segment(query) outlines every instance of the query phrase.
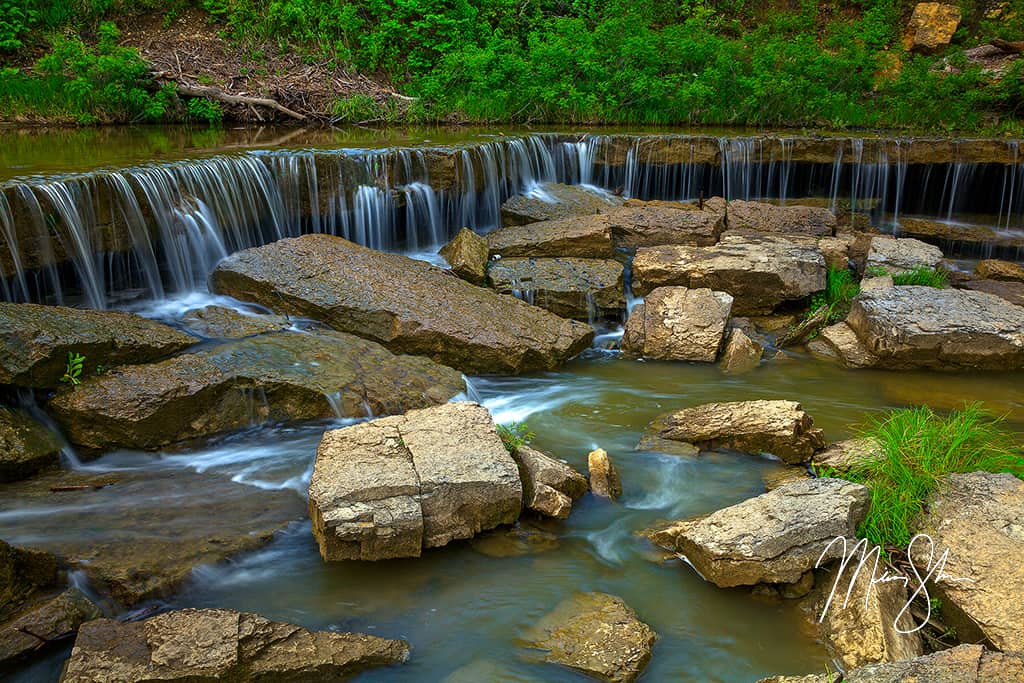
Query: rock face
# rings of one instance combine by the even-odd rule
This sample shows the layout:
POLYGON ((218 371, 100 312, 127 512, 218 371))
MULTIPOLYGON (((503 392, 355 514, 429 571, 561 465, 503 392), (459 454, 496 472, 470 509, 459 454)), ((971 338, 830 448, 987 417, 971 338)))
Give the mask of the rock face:
POLYGON ((330 235, 313 234, 239 252, 224 260, 210 276, 213 290, 256 302, 282 312, 316 318, 336 329, 378 342, 394 352, 427 356, 464 372, 505 374, 555 368, 587 347, 594 334, 592 328, 579 322, 561 319, 541 309, 454 278, 437 267, 402 256, 378 252, 330 235))
MULTIPOLYGON (((936 558, 948 549, 948 560, 942 571, 943 577, 928 584, 930 596, 941 598, 943 619, 956 628, 960 640, 975 641, 984 640, 1003 651, 1024 651, 1024 612, 1018 609, 1007 609, 1007 605, 1018 605, 1024 597, 1024 566, 1020 561, 1024 548, 1024 482, 1011 475, 977 472, 948 475, 939 487, 920 529, 934 540, 936 558)), ((928 542, 920 542, 912 548, 911 557, 923 576, 927 570, 930 548, 928 542)))
POLYGON ((0 540, 0 621, 6 620, 12 615, 36 592, 56 585, 58 580, 58 563, 55 557, 46 552, 14 546, 0 540))
MULTIPOLYGON (((813 568, 830 542, 837 537, 854 538, 857 526, 866 516, 871 496, 867 487, 837 479, 817 478, 792 483, 705 516, 680 521, 650 535, 653 541, 666 549, 684 555, 704 579, 720 587, 729 587, 762 583, 794 583, 813 568)), ((834 544, 825 555, 823 563, 841 556, 841 544, 834 544)))
POLYGON ((54 598, 32 608, 0 627, 0 665, 8 664, 24 658, 51 643, 73 635, 83 623, 102 616, 100 610, 80 591, 74 588, 70 588, 54 598))
POLYGON ((1024 282, 988 279, 986 280, 974 280, 963 283, 963 287, 970 290, 984 292, 997 296, 1014 305, 1024 307, 1024 282))
POLYGON ((896 274, 920 267, 935 268, 943 258, 942 252, 939 248, 916 239, 910 238, 896 238, 885 236, 876 236, 872 238, 866 264, 868 269, 875 267, 883 269, 890 274, 896 274))
POLYGON ((224 306, 212 305, 189 311, 182 317, 182 323, 193 333, 202 337, 218 339, 227 339, 242 338, 260 334, 284 330, 291 326, 290 320, 282 316, 249 314, 224 306))
POLYGON ((532 193, 510 197, 501 207, 502 221, 505 226, 530 224, 536 222, 596 214, 611 207, 621 206, 624 200, 614 195, 594 191, 584 187, 553 183, 543 183, 532 193))
POLYGON ((0 482, 14 481, 32 476, 42 470, 58 465, 63 444, 61 437, 37 422, 25 413, 8 409, 0 405, 0 482))
POLYGON ((825 288, 825 261, 818 247, 793 243, 779 238, 753 238, 746 240, 737 236, 730 236, 714 247, 664 246, 639 249, 633 263, 633 291, 642 295, 664 286, 683 286, 691 288, 707 288, 728 293, 734 298, 733 313, 737 315, 769 314, 782 302, 802 299, 825 288))
POLYGON ((347 334, 326 330, 313 333, 281 332, 234 341, 151 365, 125 367, 86 381, 72 391, 61 392, 49 405, 69 440, 83 447, 100 450, 118 447, 153 449, 175 442, 236 430, 254 423, 323 418, 336 415, 362 417, 368 414, 389 414, 440 403, 466 389, 460 373, 422 357, 394 355, 378 344, 347 334))
POLYGON ((618 597, 602 593, 578 593, 561 603, 530 630, 526 637, 527 646, 546 652, 542 660, 569 667, 599 680, 614 683, 629 683, 637 679, 651 659, 651 650, 658 636, 649 626, 640 620, 637 614, 618 597))
POLYGON ((566 519, 571 511, 573 502, 585 494, 588 489, 588 484, 586 478, 569 466, 541 452, 526 446, 520 446, 512 455, 518 466, 523 488, 523 503, 526 508, 543 515, 560 519, 566 519))
POLYGON ((621 263, 607 259, 553 258, 504 258, 492 264, 488 273, 491 286, 501 294, 514 294, 531 304, 541 307, 561 317, 585 321, 620 317, 626 308, 623 281, 624 270, 621 263))
POLYGON ((627 321, 622 339, 622 350, 628 354, 652 359, 712 362, 716 360, 730 315, 733 299, 731 295, 705 288, 691 289, 684 287, 660 287, 648 294, 643 304, 636 306, 627 321))
POLYGON ((52 388, 61 386, 59 379, 64 375, 68 352, 86 356, 83 377, 92 374, 98 366, 112 367, 124 364, 151 362, 178 352, 197 342, 196 338, 162 324, 125 312, 87 310, 31 304, 16 304, 0 302, 0 383, 36 388, 52 388))
POLYGON ((715 244, 724 228, 723 213, 710 210, 699 210, 695 208, 678 208, 661 203, 630 202, 628 206, 606 211, 602 217, 610 226, 614 243, 618 247, 631 250, 641 247, 674 244, 698 246, 710 246, 715 244))
POLYGON ((456 236, 439 251, 440 255, 447 261, 453 272, 459 277, 475 285, 484 285, 486 281, 486 275, 488 256, 488 241, 467 228, 462 228, 456 236))
POLYGON ((1006 261, 991 259, 986 259, 978 262, 974 273, 976 278, 982 280, 994 280, 1024 282, 1024 267, 1016 263, 1006 261))
POLYGON ((782 400, 757 400, 739 402, 711 403, 664 414, 654 420, 644 434, 662 439, 689 443, 702 450, 722 448, 751 453, 769 453, 790 464, 807 462, 815 452, 826 446, 822 430, 813 427, 813 419, 804 411, 799 403, 782 400))
POLYGON ((894 369, 920 367, 964 369, 974 368, 1007 370, 1024 366, 1024 308, 1012 306, 996 296, 980 292, 912 286, 864 292, 854 299, 846 323, 874 359, 873 365, 894 369))
POLYGON ((121 622, 102 618, 84 625, 80 631, 62 678, 62 683, 98 683, 102 681, 178 681, 191 683, 201 681, 324 681, 345 679, 370 668, 403 663, 409 658, 408 643, 361 634, 327 631, 311 632, 296 625, 270 621, 258 615, 223 609, 183 609, 161 614, 140 622, 121 622))
POLYGON ((324 560, 372 560, 420 556, 423 549, 437 547, 516 520, 523 505, 523 490, 517 465, 503 445, 488 411, 478 404, 465 402, 447 404, 326 432, 320 444, 309 490, 309 504, 314 533, 324 560))
POLYGON ((617 469, 605 450, 598 448, 588 454, 588 465, 590 489, 595 495, 615 500, 623 494, 621 479, 617 469))
POLYGON ((932 54, 948 46, 959 25, 961 18, 961 12, 958 6, 935 2, 923 2, 916 5, 903 38, 904 49, 925 54, 932 54))
POLYGON ((728 203, 728 229, 733 230, 751 230, 789 235, 832 236, 836 228, 836 216, 826 208, 794 205, 780 206, 759 202, 735 200, 728 203))
POLYGON ((490 254, 505 257, 547 257, 612 258, 615 254, 610 224, 604 216, 589 216, 580 218, 546 221, 526 225, 504 227, 487 235, 490 254))
POLYGON ((758 366, 762 357, 764 349, 759 343, 753 340, 741 329, 734 328, 729 332, 720 362, 720 369, 727 374, 741 374, 752 370, 758 366))

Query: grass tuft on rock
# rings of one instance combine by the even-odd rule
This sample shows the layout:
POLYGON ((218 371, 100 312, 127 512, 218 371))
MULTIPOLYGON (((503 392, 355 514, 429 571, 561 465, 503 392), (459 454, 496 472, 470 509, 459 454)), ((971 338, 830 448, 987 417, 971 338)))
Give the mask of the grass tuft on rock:
POLYGON ((924 266, 920 266, 912 270, 903 272, 893 276, 893 284, 897 286, 913 285, 933 287, 934 288, 945 288, 948 283, 948 273, 924 266))

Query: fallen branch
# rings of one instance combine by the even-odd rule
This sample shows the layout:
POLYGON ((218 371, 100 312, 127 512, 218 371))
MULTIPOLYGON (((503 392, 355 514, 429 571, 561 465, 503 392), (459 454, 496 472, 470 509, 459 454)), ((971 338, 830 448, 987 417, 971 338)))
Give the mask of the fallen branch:
POLYGON ((61 485, 50 487, 50 492, 68 492, 90 490, 98 490, 113 485, 114 482, 104 482, 104 483, 81 485, 61 485))
POLYGON ((307 120, 306 116, 285 107, 273 99, 234 95, 225 92, 216 87, 208 86, 195 86, 179 83, 175 83, 178 94, 193 97, 205 97, 229 104, 238 105, 259 106, 273 109, 297 120, 307 120))

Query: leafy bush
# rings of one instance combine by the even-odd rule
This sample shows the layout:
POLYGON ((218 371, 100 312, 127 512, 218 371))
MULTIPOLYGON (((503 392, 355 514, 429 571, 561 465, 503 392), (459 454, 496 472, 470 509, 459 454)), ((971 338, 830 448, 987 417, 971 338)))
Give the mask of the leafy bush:
POLYGON ((507 425, 497 425, 498 434, 509 453, 511 454, 515 453, 517 449, 530 443, 535 438, 535 434, 531 431, 526 423, 520 423, 514 422, 507 425))
POLYGON ((218 124, 222 121, 223 115, 223 111, 218 102, 201 98, 193 98, 188 100, 186 107, 186 111, 189 118, 194 120, 206 122, 211 126, 218 124))
POLYGON ((10 52, 16 50, 22 46, 21 38, 30 28, 36 18, 36 13, 32 4, 17 0, 0 0, 0 51, 10 52))

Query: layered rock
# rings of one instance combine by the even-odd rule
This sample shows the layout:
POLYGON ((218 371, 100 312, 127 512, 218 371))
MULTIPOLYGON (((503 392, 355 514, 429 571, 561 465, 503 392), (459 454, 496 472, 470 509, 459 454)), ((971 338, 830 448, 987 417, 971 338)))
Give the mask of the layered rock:
POLYGON ((871 241, 866 263, 868 269, 879 268, 890 274, 896 274, 922 267, 929 268, 935 268, 943 260, 943 253, 939 248, 913 238, 897 238, 886 236, 874 236, 871 241))
POLYGON ((906 50, 926 54, 933 54, 948 46, 959 25, 961 18, 960 8, 955 5, 935 2, 922 2, 916 4, 904 34, 903 45, 906 50))
POLYGON ((161 614, 139 622, 122 622, 110 619, 99 619, 83 625, 61 679, 62 683, 96 683, 100 681, 177 681, 192 683, 198 681, 320 681, 345 679, 372 668, 403 663, 410 657, 407 642, 362 634, 327 631, 312 632, 292 624, 270 621, 258 615, 223 609, 182 609, 161 614))
POLYGON ((30 656, 34 653, 50 644, 71 636, 85 623, 101 616, 100 610, 87 596, 77 589, 69 588, 58 596, 31 607, 7 623, 0 626, 0 666, 7 665, 30 656))
POLYGON ((610 223, 605 216, 590 216, 580 218, 546 221, 519 226, 508 226, 489 233, 487 237, 490 254, 505 257, 547 257, 612 258, 615 254, 610 223))
POLYGON ((764 347, 752 339, 742 329, 734 328, 728 334, 720 362, 720 369, 727 374, 741 374, 752 370, 758 366, 764 352, 764 347))
POLYGON ((152 449, 176 442, 226 432, 261 422, 275 422, 340 416, 361 417, 371 414, 389 414, 440 403, 465 390, 461 373, 422 357, 394 355, 380 345, 348 334, 326 330, 313 333, 281 332, 234 341, 150 365, 128 366, 85 381, 73 391, 62 392, 51 401, 50 408, 71 442, 87 448, 101 450, 117 447, 152 449))
POLYGON ((733 304, 733 297, 727 293, 713 291, 707 288, 691 289, 684 287, 660 287, 649 293, 642 304, 635 307, 627 321, 621 343, 622 349, 626 354, 652 359, 715 362, 720 349, 733 304))
POLYGON ((543 661, 565 666, 602 681, 613 683, 630 683, 638 678, 651 659, 652 647, 659 637, 621 598, 603 593, 577 593, 558 605, 526 634, 526 643, 530 647, 544 652, 543 661))
POLYGON ((555 183, 543 183, 527 194, 510 197, 501 207, 502 221, 505 226, 520 225, 549 220, 554 220, 596 214, 615 206, 621 206, 624 201, 621 197, 589 189, 585 187, 555 183))
POLYGON ((283 316, 246 313, 235 309, 217 305, 212 305, 186 312, 182 319, 182 324, 192 333, 205 338, 222 339, 242 338, 272 332, 286 330, 291 326, 291 322, 283 316))
POLYGON ((213 290, 266 305, 274 310, 319 319, 337 330, 352 333, 381 344, 395 352, 426 356, 467 373, 517 373, 556 367, 588 346, 594 331, 585 324, 560 318, 546 311, 455 278, 439 268, 406 257, 374 251, 331 235, 313 234, 239 252, 222 262, 210 277, 213 290))
POLYGON ((58 582, 58 563, 55 557, 43 551, 13 546, 0 539, 0 621, 5 621, 18 611, 36 592, 56 586, 58 582))
POLYGON ((1024 282, 1001 280, 987 279, 985 280, 974 280, 963 283, 962 287, 974 291, 983 292, 994 295, 1016 306, 1024 307, 1024 282))
POLYGON ((825 288, 825 260, 817 246, 794 243, 781 238, 769 237, 744 239, 738 236, 724 237, 721 243, 712 247, 664 246, 639 249, 633 263, 633 291, 642 295, 664 286, 684 286, 692 289, 705 288, 728 293, 734 298, 733 313, 739 315, 768 314, 784 302, 802 299, 825 288))
POLYGON ((31 476, 42 470, 58 466, 63 443, 61 437, 23 412, 13 410, 0 406, 0 482, 13 481, 31 476))
POLYGON ((619 472, 605 449, 598 448, 588 453, 588 467, 590 488, 594 495, 614 500, 620 497, 623 491, 619 472))
POLYGON ((712 210, 699 210, 695 207, 679 208, 665 203, 631 202, 627 206, 606 211, 602 217, 610 226, 614 243, 619 248, 633 250, 640 247, 673 244, 700 246, 710 246, 716 243, 724 227, 724 213, 712 210))
POLYGON ((586 321, 621 317, 626 307, 623 280, 624 270, 621 263, 608 259, 568 258, 504 258, 493 263, 487 272, 491 287, 503 294, 513 294, 529 303, 545 309, 561 317, 586 321))
POLYGON ((447 262, 451 268, 452 272, 462 279, 476 285, 486 285, 487 273, 487 263, 489 254, 487 240, 467 228, 462 228, 456 236, 440 250, 440 254, 447 262))
POLYGON ((788 463, 800 463, 808 461, 814 453, 825 446, 822 430, 813 427, 813 419, 804 411, 799 403, 782 400, 756 400, 738 402, 710 403, 664 414, 655 419, 647 429, 645 435, 671 441, 684 442, 703 450, 722 448, 751 453, 769 453, 788 463))
POLYGON ((871 367, 878 363, 877 357, 867 349, 850 326, 845 322, 840 322, 820 330, 818 336, 807 344, 807 348, 813 355, 840 361, 844 366, 856 368, 871 367))
POLYGON ((780 206, 759 202, 733 200, 728 203, 728 226, 730 230, 751 230, 789 235, 832 236, 836 228, 836 216, 826 208, 796 205, 780 206))
POLYGON ((584 495, 588 489, 587 479, 568 465, 527 446, 520 446, 511 454, 518 466, 523 489, 523 501, 524 507, 545 516, 563 519, 568 517, 574 501, 584 495))
POLYGON ((60 379, 64 375, 69 351, 86 357, 83 377, 92 374, 100 366, 108 368, 125 364, 151 362, 178 352, 196 343, 197 339, 165 325, 125 312, 88 310, 30 304, 0 303, 0 383, 36 388, 53 388, 61 385, 60 379))
POLYGON ((1024 267, 1019 264, 1006 261, 991 259, 986 259, 980 261, 976 264, 974 274, 977 279, 984 280, 1014 281, 1024 283, 1024 267))
POLYGON ((400 557, 419 557, 424 549, 442 546, 453 540, 470 538, 479 532, 516 521, 523 505, 523 490, 517 465, 505 448, 487 410, 475 403, 451 403, 326 432, 319 446, 309 491, 309 504, 314 532, 324 560, 375 560, 400 557))
POLYGON ((686 558, 704 579, 722 587, 771 583, 795 583, 822 558, 822 564, 842 556, 842 543, 829 544, 837 537, 854 538, 857 526, 866 516, 871 496, 867 487, 837 479, 817 478, 787 484, 761 495, 702 517, 679 521, 651 534, 651 539, 659 545, 686 558))

